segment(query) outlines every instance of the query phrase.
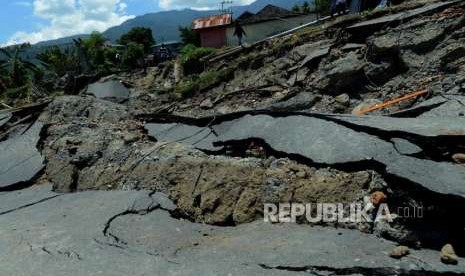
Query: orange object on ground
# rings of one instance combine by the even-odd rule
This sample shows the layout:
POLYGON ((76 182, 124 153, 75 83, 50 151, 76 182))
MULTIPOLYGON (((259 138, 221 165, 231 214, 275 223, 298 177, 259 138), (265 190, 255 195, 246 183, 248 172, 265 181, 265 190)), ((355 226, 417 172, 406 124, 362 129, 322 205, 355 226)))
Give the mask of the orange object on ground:
POLYGON ((361 111, 356 114, 358 115, 362 115, 388 107, 399 103, 403 101, 415 98, 428 93, 428 89, 423 89, 406 95, 396 99, 392 100, 379 104, 377 104, 361 111))
POLYGON ((381 203, 385 203, 387 199, 387 197, 383 192, 377 191, 378 192, 374 192, 371 196, 371 201, 375 207, 379 206, 381 203))

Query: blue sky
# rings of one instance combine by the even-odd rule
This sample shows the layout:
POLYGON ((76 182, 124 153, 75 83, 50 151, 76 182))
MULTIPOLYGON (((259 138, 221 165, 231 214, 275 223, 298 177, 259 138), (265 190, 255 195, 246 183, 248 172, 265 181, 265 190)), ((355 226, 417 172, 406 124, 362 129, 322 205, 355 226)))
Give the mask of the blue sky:
MULTIPOLYGON (((28 42, 35 43, 40 41, 54 39, 66 36, 85 33, 89 33, 93 31, 103 31, 112 26, 117 25, 135 16, 156 11, 187 8, 202 9, 217 9, 221 0, 0 0, 3 4, 0 10, 0 45, 28 42)), ((249 4, 254 0, 234 0, 235 5, 249 4)))

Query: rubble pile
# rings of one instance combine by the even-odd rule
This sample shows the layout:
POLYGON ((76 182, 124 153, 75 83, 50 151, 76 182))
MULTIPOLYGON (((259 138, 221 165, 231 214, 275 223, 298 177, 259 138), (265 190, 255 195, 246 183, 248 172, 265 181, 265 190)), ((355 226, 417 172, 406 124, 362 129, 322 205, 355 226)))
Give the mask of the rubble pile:
MULTIPOLYGON (((312 28, 281 38, 262 43, 220 60, 216 59, 207 66, 206 72, 218 72, 222 70, 235 69, 231 79, 198 92, 170 107, 169 111, 179 115, 190 117, 201 117, 247 110, 270 109, 276 106, 285 107, 287 111, 321 112, 328 113, 351 113, 361 106, 368 106, 399 97, 426 88, 428 93, 426 98, 438 95, 454 95, 463 93, 465 78, 463 63, 464 44, 463 29, 465 25, 463 15, 465 8, 461 2, 447 1, 429 4, 419 8, 387 15, 358 23, 353 23, 355 19, 351 17, 336 23, 325 23, 322 28, 312 28), (212 105, 203 105, 204 101, 210 101, 212 105)), ((405 101, 401 104, 382 110, 379 114, 388 114, 416 105, 425 100, 424 96, 405 101)), ((166 91, 167 87, 175 86, 174 79, 170 76, 162 85, 159 80, 152 83, 151 89, 166 91)), ((153 101, 152 110, 159 109, 160 98, 153 101)), ((147 97, 143 97, 141 101, 134 99, 136 103, 146 106, 147 97)), ((146 87, 150 84, 139 85, 139 81, 128 79, 137 86, 146 87)))
POLYGON ((206 72, 229 72, 234 65, 234 73, 187 96, 176 94, 175 66, 166 64, 134 74, 125 73, 105 78, 88 86, 80 94, 58 97, 52 101, 0 112, 0 223, 5 226, 0 233, 0 268, 12 275, 32 275, 39 270, 44 274, 95 275, 112 268, 112 275, 145 274, 156 271, 160 275, 281 275, 462 275, 465 271, 465 223, 462 218, 465 206, 465 5, 460 1, 428 1, 411 3, 363 17, 350 15, 282 37, 267 41, 207 60, 206 72), (291 203, 359 204, 368 206, 368 216, 374 216, 385 202, 392 213, 391 220, 313 223, 300 218, 296 223, 263 223, 265 204, 291 203), (406 210, 422 210, 421 216, 405 214, 406 210), (388 103, 406 95, 406 99, 397 104, 388 103))

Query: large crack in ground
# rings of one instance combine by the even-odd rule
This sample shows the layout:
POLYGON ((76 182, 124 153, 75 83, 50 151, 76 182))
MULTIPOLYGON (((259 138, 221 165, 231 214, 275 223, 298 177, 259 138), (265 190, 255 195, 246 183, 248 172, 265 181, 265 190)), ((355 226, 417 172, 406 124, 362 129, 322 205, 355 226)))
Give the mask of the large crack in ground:
POLYGON ((0 212, 0 215, 3 215, 11 213, 27 208, 32 207, 38 204, 44 203, 45 202, 56 198, 62 196, 62 194, 57 194, 59 195, 54 195, 31 203, 20 206, 15 208, 0 212))
POLYGON ((356 267, 340 268, 325 266, 316 266, 312 265, 304 266, 272 266, 264 264, 260 264, 258 265, 264 269, 271 270, 279 270, 291 272, 306 272, 315 275, 335 276, 340 275, 352 275, 375 276, 392 276, 396 275, 409 276, 431 276, 462 275, 462 273, 448 272, 441 272, 425 270, 410 270, 391 267, 356 267))
MULTIPOLYGON (((139 216, 144 216, 149 214, 157 210, 165 211, 169 213, 171 217, 176 218, 175 207, 174 205, 170 206, 169 207, 170 203, 159 202, 154 198, 155 192, 151 192, 148 196, 140 201, 136 200, 131 207, 124 211, 113 216, 107 220, 102 231, 103 236, 109 238, 111 242, 105 242, 105 244, 123 249, 127 248, 128 243, 119 237, 111 232, 112 223, 116 220, 123 217, 128 216, 134 215, 139 216), (138 208, 136 204, 142 204, 146 206, 138 208), (146 200, 147 198, 150 199, 150 202, 143 202, 144 199, 146 200)), ((165 201, 166 200, 170 201, 166 197, 165 201)), ((101 240, 97 242, 102 243, 101 240)))

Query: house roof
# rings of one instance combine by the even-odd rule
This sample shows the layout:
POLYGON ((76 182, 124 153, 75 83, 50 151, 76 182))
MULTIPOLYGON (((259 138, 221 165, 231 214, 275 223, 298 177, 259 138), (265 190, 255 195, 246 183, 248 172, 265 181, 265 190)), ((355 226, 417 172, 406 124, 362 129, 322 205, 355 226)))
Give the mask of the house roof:
POLYGON ((283 8, 272 5, 266 5, 262 10, 255 14, 251 13, 247 11, 237 18, 237 20, 241 22, 241 24, 251 24, 260 22, 264 21, 273 20, 279 18, 284 18, 296 16, 300 15, 302 14, 295 13, 290 11, 283 8))
POLYGON ((193 22, 193 29, 196 30, 208 28, 224 26, 229 25, 232 23, 232 14, 223 14, 219 15, 214 15, 212 16, 195 19, 193 22))

